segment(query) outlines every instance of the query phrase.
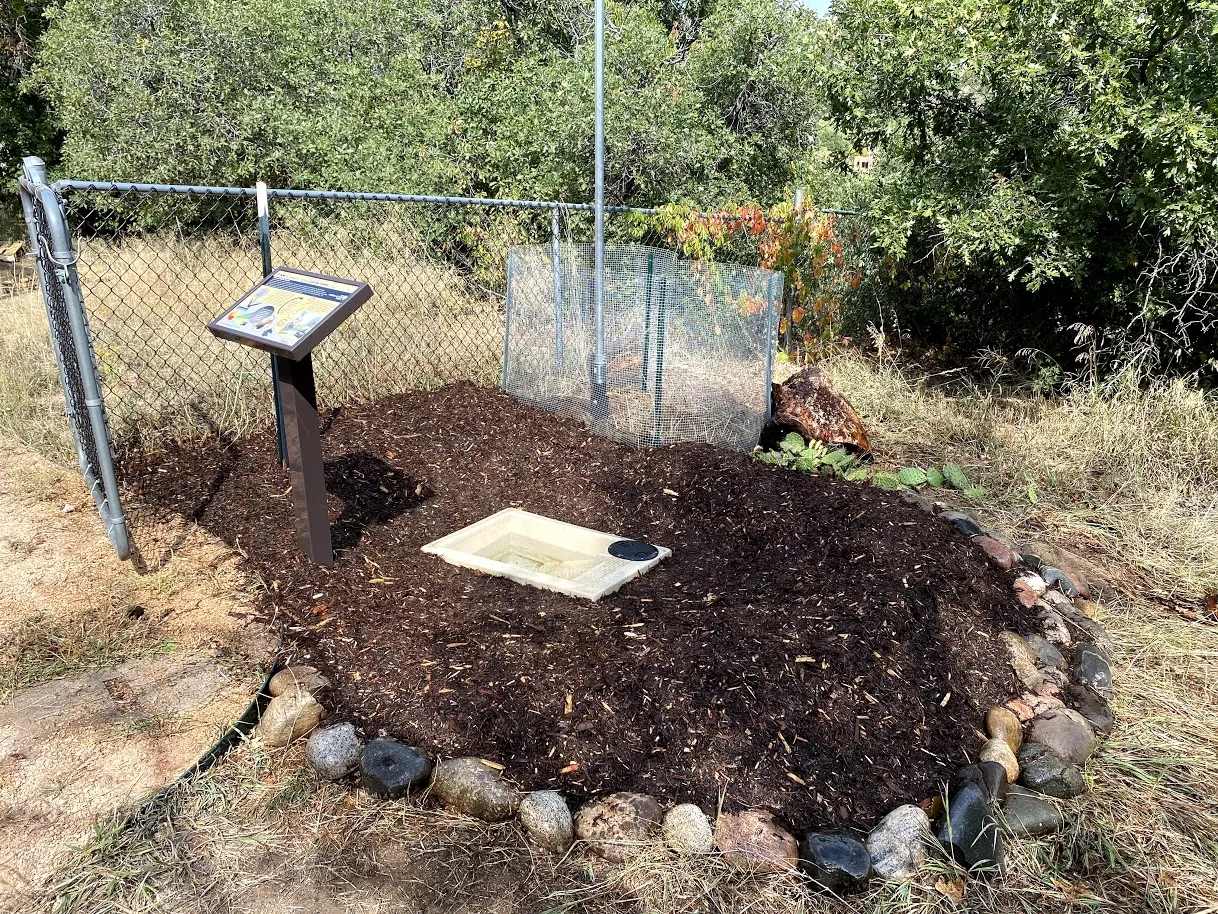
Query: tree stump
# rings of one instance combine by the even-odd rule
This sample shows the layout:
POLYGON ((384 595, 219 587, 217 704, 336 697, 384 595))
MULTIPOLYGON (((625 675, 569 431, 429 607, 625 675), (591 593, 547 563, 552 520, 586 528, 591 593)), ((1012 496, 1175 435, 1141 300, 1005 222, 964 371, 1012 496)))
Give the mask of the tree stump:
POLYGON ((845 398, 838 393, 818 368, 809 366, 791 377, 783 383, 772 385, 772 416, 762 431, 761 444, 766 450, 776 447, 788 433, 796 432, 809 441, 819 441, 829 445, 842 446, 854 453, 870 456, 871 450, 868 438, 861 419, 845 398))

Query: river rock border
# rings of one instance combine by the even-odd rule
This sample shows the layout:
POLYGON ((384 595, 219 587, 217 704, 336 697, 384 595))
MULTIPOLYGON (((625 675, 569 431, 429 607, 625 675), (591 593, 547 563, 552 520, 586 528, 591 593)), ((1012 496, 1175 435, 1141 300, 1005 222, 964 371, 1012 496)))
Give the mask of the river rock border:
POLYGON ((1105 585, 1089 562, 1062 549, 1035 542, 1023 550, 969 516, 909 491, 905 499, 951 524, 1000 568, 1014 574, 1014 595, 1023 606, 1037 610, 1042 630, 1024 634, 1008 631, 1001 635, 1012 668, 1026 691, 985 714, 986 741, 968 751, 977 761, 960 768, 939 797, 919 805, 903 805, 889 812, 865 837, 841 830, 795 835, 762 808, 720 813, 714 821, 695 803, 681 802, 668 807, 644 793, 618 792, 590 801, 573 815, 562 795, 552 790, 521 792, 502 779, 502 764, 474 757, 432 760, 420 749, 383 736, 364 742, 349 721, 319 727, 326 713, 319 700, 331 685, 314 667, 286 667, 269 680, 271 699, 254 733, 266 747, 281 748, 307 735, 306 762, 320 778, 333 781, 357 777, 363 790, 382 801, 433 797, 450 810, 489 822, 502 822, 515 817, 534 845, 554 855, 566 854, 578 839, 594 854, 610 862, 623 863, 660 839, 678 856, 718 853, 730 867, 753 873, 799 873, 813 885, 839 894, 863 889, 870 879, 911 880, 933 852, 943 852, 977 876, 1005 872, 1005 843, 1013 838, 1051 834, 1065 823, 1058 804, 1086 791, 1082 767, 1113 726, 1111 640, 1096 620, 1092 596, 1101 596, 1105 585))

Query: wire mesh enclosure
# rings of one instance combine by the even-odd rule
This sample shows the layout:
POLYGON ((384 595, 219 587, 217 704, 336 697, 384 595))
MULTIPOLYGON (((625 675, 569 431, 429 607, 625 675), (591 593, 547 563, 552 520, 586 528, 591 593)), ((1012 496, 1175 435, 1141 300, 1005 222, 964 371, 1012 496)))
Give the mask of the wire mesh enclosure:
POLYGON ((509 253, 506 325, 502 385, 509 394, 559 415, 583 420, 602 434, 637 446, 699 441, 746 452, 755 446, 769 411, 771 367, 783 282, 782 274, 760 268, 680 259, 671 251, 633 244, 606 244, 602 319, 599 328, 596 319, 594 246, 565 243, 514 247, 509 253), (607 403, 606 416, 595 415, 594 368, 598 356, 603 359, 607 403))

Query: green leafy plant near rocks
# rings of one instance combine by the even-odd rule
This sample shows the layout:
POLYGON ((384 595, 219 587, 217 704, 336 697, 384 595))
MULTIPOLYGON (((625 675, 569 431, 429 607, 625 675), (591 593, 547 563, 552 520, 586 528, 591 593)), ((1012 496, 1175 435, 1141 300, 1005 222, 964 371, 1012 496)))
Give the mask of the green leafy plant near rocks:
POLYGON ((984 488, 974 485, 960 464, 948 462, 939 467, 906 467, 895 470, 883 470, 862 464, 857 456, 840 447, 830 449, 823 442, 807 441, 796 431, 786 435, 775 450, 758 450, 754 456, 762 463, 790 468, 799 471, 838 476, 850 482, 866 482, 879 487, 894 490, 915 490, 945 488, 958 490, 971 500, 980 500, 987 494, 984 488))

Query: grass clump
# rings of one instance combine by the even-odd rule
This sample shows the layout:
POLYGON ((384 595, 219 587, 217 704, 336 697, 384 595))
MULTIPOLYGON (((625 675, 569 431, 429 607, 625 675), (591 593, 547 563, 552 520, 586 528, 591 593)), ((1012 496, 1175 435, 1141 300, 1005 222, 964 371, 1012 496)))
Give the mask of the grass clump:
POLYGON ((173 644, 163 641, 156 625, 148 620, 146 613, 140 613, 138 618, 131 618, 125 613, 103 613, 90 617, 62 621, 43 616, 26 618, 0 640, 0 701, 5 701, 15 690, 69 675, 95 669, 112 667, 127 660, 173 649, 173 644))

